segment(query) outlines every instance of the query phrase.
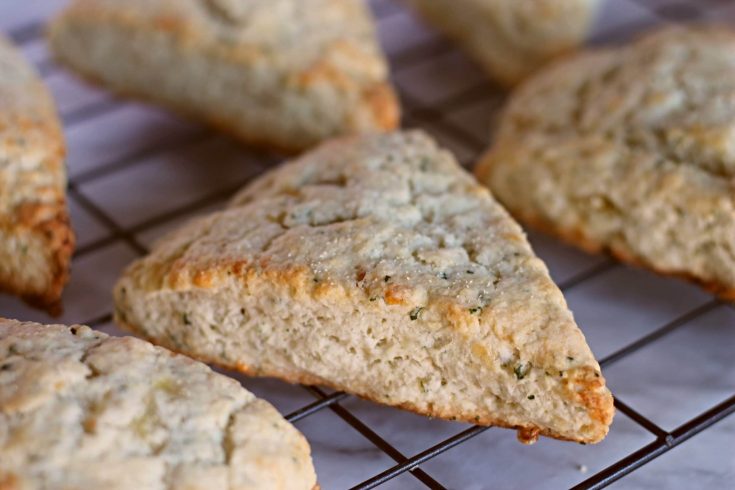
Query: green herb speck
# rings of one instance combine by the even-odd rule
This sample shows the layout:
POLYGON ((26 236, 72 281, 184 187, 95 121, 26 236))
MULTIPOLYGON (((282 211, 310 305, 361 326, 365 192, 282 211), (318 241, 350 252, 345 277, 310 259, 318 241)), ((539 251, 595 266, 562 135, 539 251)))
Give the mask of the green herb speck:
POLYGON ((191 323, 187 313, 182 313, 182 319, 183 323, 187 325, 191 325, 191 323))
POLYGON ((533 395, 528 395, 527 399, 529 400, 533 400, 535 399, 535 395, 531 394, 533 395))
POLYGON ((391 276, 389 275, 385 275, 384 278, 384 282, 386 282, 386 284, 389 280, 390 282, 391 276))
POLYGON ((426 383, 425 379, 419 379, 418 381, 420 388, 423 393, 427 393, 428 391, 427 386, 426 388, 426 383))
POLYGON ((530 364, 526 364, 520 363, 514 369, 514 373, 518 381, 519 380, 523 379, 527 374, 530 369, 530 364))
POLYGON ((468 310, 471 314, 475 314, 483 312, 482 311, 482 307, 473 307, 468 310))
POLYGON ((424 308, 422 307, 417 307, 415 308, 409 312, 409 316, 412 321, 414 321, 418 319, 421 313, 424 308))
POLYGON ((574 358, 570 356, 567 356, 567 360, 571 362, 574 361, 574 358))

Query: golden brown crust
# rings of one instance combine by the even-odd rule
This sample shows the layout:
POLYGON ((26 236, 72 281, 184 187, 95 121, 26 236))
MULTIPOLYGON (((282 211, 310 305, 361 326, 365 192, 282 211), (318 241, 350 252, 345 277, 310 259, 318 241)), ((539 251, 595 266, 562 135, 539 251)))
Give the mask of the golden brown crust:
MULTIPOLYGON (((322 139, 343 134, 389 130, 398 127, 400 115, 398 99, 389 83, 385 81, 385 61, 374 40, 369 40, 364 26, 372 26, 372 20, 360 2, 326 4, 329 8, 354 17, 354 33, 345 28, 342 36, 320 45, 315 58, 313 45, 308 37, 315 29, 313 25, 305 24, 303 46, 286 45, 276 49, 269 45, 259 46, 258 35, 252 36, 253 42, 241 42, 230 36, 243 27, 231 7, 212 2, 187 2, 178 9, 170 0, 158 0, 146 5, 139 13, 134 5, 119 7, 103 1, 76 0, 53 24, 49 32, 56 56, 63 64, 94 84, 106 87, 121 95, 162 105, 190 119, 202 121, 249 145, 286 154, 297 154, 322 139), (264 97, 280 97, 278 91, 313 92, 312 109, 306 99, 283 106, 252 106, 252 121, 245 109, 233 112, 222 109, 222 100, 209 99, 187 100, 185 94, 151 90, 144 84, 123 80, 124 76, 110 74, 100 62, 79 61, 86 54, 64 46, 75 36, 74 30, 95 29, 102 25, 111 27, 110 31, 121 30, 121 35, 132 40, 148 34, 155 40, 160 33, 169 37, 182 64, 204 59, 234 67, 246 68, 254 63, 267 65, 282 78, 283 87, 273 87, 275 93, 264 97), (306 128, 288 123, 269 129, 269 118, 259 119, 258 112, 271 111, 286 121, 303 119, 303 114, 292 114, 295 109, 299 111, 312 110, 315 127, 306 128), (303 48, 310 48, 307 55, 293 59, 294 63, 269 60, 269 56, 291 55, 303 48), (313 87, 317 82, 339 93, 330 99, 319 100, 320 89, 313 87), (213 19, 224 22, 222 26, 211 24, 213 19)), ((247 106, 248 100, 233 96, 231 107, 247 106)), ((325 7, 314 3, 315 13, 325 7)), ((333 22, 327 14, 325 22, 333 22)), ((259 10, 256 6, 245 10, 259 10)))
POLYGON ((22 297, 25 301, 32 305, 43 309, 53 316, 58 316, 62 313, 61 295, 64 287, 69 280, 71 259, 75 245, 75 238, 65 205, 60 205, 55 218, 43 223, 35 229, 46 237, 51 254, 52 279, 45 293, 39 296, 22 297))
POLYGON ((106 488, 113 481, 118 489, 205 488, 313 488, 317 481, 311 460, 309 446, 302 434, 284 420, 274 407, 247 391, 236 381, 213 371, 202 363, 130 337, 111 337, 82 325, 47 325, 0 319, 0 361, 10 376, 0 377, 0 414, 4 425, 0 448, 0 487, 91 489, 106 488), (78 423, 66 423, 64 418, 53 416, 59 412, 74 413, 78 423), (159 441, 172 441, 162 455, 159 441), (69 444, 87 449, 79 452, 68 452, 69 444), (107 424, 111 418, 128 422, 120 424, 107 424), (100 447, 95 441, 113 441, 100 447))
POLYGON ((377 127, 386 131, 396 129, 400 123, 400 106, 397 99, 397 96, 391 85, 387 83, 381 83, 369 88, 363 94, 363 99, 366 105, 371 108, 377 127))
POLYGON ((506 108, 492 149, 481 160, 474 173, 489 186, 518 219, 591 253, 605 252, 626 263, 697 284, 725 300, 735 299, 735 279, 732 235, 735 228, 732 174, 735 170, 732 147, 733 109, 713 101, 730 99, 733 93, 731 79, 734 32, 719 26, 677 26, 649 32, 624 47, 588 51, 556 63, 523 84, 506 108))
POLYGON ((75 237, 71 227, 65 205, 60 203, 55 218, 39 223, 33 227, 33 232, 44 238, 49 254, 49 264, 51 271, 51 278, 45 290, 41 293, 28 293, 23 286, 10 283, 0 284, 0 291, 19 296, 28 304, 36 308, 44 310, 50 315, 55 317, 60 315, 63 310, 61 299, 63 289, 69 279, 71 260, 75 244, 75 237))
MULTIPOLYGON (((305 149, 300 145, 281 145, 272 141, 246 134, 225 120, 212 115, 205 118, 200 114, 196 114, 182 105, 178 105, 157 100, 139 91, 115 89, 115 95, 132 101, 141 100, 162 106, 180 116, 194 122, 205 120, 206 124, 224 133, 247 146, 252 146, 268 152, 274 152, 286 155, 296 155, 305 149)), ((395 91, 389 83, 382 83, 370 88, 364 94, 364 99, 374 115, 376 124, 380 129, 388 131, 397 128, 400 122, 400 108, 395 91)), ((82 67, 70 64, 64 57, 57 54, 57 61, 64 66, 71 70, 88 83, 105 88, 109 88, 105 83, 93 74, 84 71, 82 67)))
POLYGON ((0 38, 0 56, 13 68, 0 79, 0 104, 7 104, 0 116, 0 149, 10 164, 0 175, 0 188, 5 186, 0 217, 0 233, 16 243, 7 247, 5 260, 10 260, 9 267, 4 268, 4 279, 0 285, 0 291, 20 296, 25 301, 54 315, 61 313, 61 292, 69 277, 69 270, 75 239, 69 220, 65 194, 65 148, 61 127, 52 99, 36 74, 4 39, 0 38), (13 247, 30 247, 29 255, 15 255, 13 247), (16 160, 24 159, 27 154, 28 160, 22 169, 16 160), (25 269, 23 274, 15 274, 18 269, 25 269))
POLYGON ((612 246, 607 246, 591 239, 580 229, 565 229, 554 227, 535 217, 529 216, 510 208, 508 210, 516 220, 531 228, 558 239, 569 245, 576 247, 589 254, 607 254, 621 262, 638 268, 652 271, 656 274, 694 283, 723 300, 730 301, 735 301, 735 290, 727 285, 711 281, 706 281, 689 273, 682 271, 664 269, 642 261, 622 249, 612 246))
POLYGON ((115 289, 116 317, 131 328, 172 348, 255 375, 277 376, 292 382, 322 384, 431 416, 523 428, 523 438, 530 439, 536 431, 588 442, 603 438, 613 412, 612 399, 591 353, 544 265, 532 253, 521 230, 475 181, 460 170, 455 161, 419 132, 345 139, 330 144, 261 178, 236 196, 228 210, 196 220, 159 242, 152 254, 129 267, 115 289), (348 214, 356 203, 364 203, 359 217, 348 214), (314 203, 320 214, 303 212, 314 203), (579 395, 580 390, 593 390, 586 398, 579 395), (385 185, 393 179, 407 185, 385 185), (324 244, 330 244, 329 257, 324 254, 324 244), (469 250, 458 244, 473 242, 469 250), (454 249, 441 244, 458 243, 454 249), (355 361, 342 361, 353 354, 355 361))
POLYGON ((18 481, 16 476, 12 474, 8 474, 0 473, 0 490, 19 490, 20 488, 18 481))

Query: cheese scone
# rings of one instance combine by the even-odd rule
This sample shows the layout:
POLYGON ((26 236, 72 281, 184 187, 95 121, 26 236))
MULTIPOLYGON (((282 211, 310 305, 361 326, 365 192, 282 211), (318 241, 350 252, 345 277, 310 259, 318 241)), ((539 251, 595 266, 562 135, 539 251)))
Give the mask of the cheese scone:
POLYGON ((249 489, 309 490, 317 484, 306 439, 268 403, 254 396, 233 379, 213 372, 208 366, 132 337, 111 337, 84 326, 44 325, 0 319, 0 489, 113 489, 117 490, 180 489, 244 490, 249 489))
POLYGON ((551 59, 575 48, 585 40, 600 2, 599 0, 405 0, 429 22, 457 42, 484 67, 491 77, 506 86, 513 86, 551 59))
POLYGON ((620 259, 664 273, 692 279, 727 299, 735 299, 735 77, 735 34, 723 28, 671 27, 647 35, 628 46, 588 52, 548 68, 528 82, 513 96, 501 120, 495 143, 477 167, 477 175, 521 221, 558 236, 591 252, 607 250, 620 259))
POLYGON ((388 80, 387 65, 378 43, 372 17, 360 0, 95 0, 74 0, 71 5, 52 25, 50 32, 51 45, 59 60, 84 76, 122 94, 142 97, 206 121, 249 143, 293 152, 306 148, 326 138, 342 134, 388 130, 397 126, 399 118, 398 102, 388 80))
POLYGON ((174 350, 254 375, 273 376, 293 382, 326 385, 382 403, 437 417, 518 429, 521 440, 534 441, 538 434, 582 442, 597 442, 605 436, 613 415, 613 402, 599 367, 543 262, 535 257, 521 229, 483 187, 459 166, 455 158, 419 131, 346 138, 330 142, 258 179, 239 193, 226 210, 195 220, 160 241, 150 255, 132 264, 115 287, 116 319, 122 326, 174 350))
POLYGON ((63 287, 68 279, 70 260, 74 245, 74 237, 69 221, 66 200, 65 146, 55 106, 50 95, 34 70, 13 47, 8 40, 0 36, 0 291, 18 295, 31 304, 55 314, 60 312, 60 298, 63 287))

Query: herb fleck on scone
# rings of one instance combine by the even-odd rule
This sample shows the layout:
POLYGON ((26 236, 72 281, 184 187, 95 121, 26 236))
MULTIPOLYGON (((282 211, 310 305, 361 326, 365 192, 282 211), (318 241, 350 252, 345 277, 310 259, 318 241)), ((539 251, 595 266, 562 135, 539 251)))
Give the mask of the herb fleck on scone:
POLYGON ((208 366, 132 337, 111 337, 84 326, 43 325, 0 319, 0 487, 6 489, 51 488, 139 490, 158 489, 233 489, 310 490, 317 484, 307 441, 271 405, 248 392, 235 380, 213 372, 208 366))
POLYGON ((649 34, 627 46, 583 53, 555 64, 527 82, 512 97, 500 123, 493 147, 478 165, 477 174, 516 217, 534 227, 545 230, 589 251, 609 251, 619 259, 664 273, 692 279, 726 299, 735 299, 735 76, 735 33, 727 29, 708 27, 671 27, 649 34))
POLYGON ((248 143, 290 151, 299 151, 335 135, 394 129, 399 119, 398 101, 388 81, 388 68, 376 37, 373 19, 361 0, 114 0, 74 0, 69 8, 53 23, 50 33, 51 44, 58 59, 84 76, 123 94, 142 97, 203 120, 232 134, 248 143))
POLYGON ((60 313, 62 290, 68 279, 70 260, 74 245, 74 237, 69 221, 65 194, 66 174, 64 163, 65 150, 61 128, 52 98, 34 70, 11 45, 9 41, 0 36, 0 291, 18 295, 31 304, 54 314, 60 313))
POLYGON ((328 385, 360 396, 427 415, 468 422, 516 428, 524 441, 534 440, 538 434, 584 442, 597 442, 606 435, 613 413, 612 399, 590 350, 544 264, 533 253, 521 229, 483 187, 457 164, 455 158, 419 131, 334 140, 260 178, 237 194, 229 209, 193 221, 160 241, 150 255, 131 265, 115 288, 118 322, 156 342, 202 359, 257 375, 274 376, 294 382, 328 385))

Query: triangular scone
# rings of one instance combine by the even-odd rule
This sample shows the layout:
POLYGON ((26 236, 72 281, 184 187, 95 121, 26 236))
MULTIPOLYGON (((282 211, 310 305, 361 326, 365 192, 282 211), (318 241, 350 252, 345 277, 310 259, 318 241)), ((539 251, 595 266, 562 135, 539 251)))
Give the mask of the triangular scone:
POLYGON ((328 143, 302 158, 278 168, 245 188, 228 209, 194 221, 159 242, 151 254, 131 265, 115 289, 117 322, 156 342, 201 359, 256 375, 275 376, 294 382, 328 385, 369 399, 432 416, 516 428, 523 440, 533 440, 539 433, 564 439, 595 443, 606 435, 613 413, 612 399, 596 361, 541 260, 535 257, 520 228, 473 177, 461 169, 453 157, 419 131, 351 138, 328 143))
POLYGON ((654 32, 627 46, 581 54, 548 68, 525 84, 513 96, 502 118, 493 148, 477 167, 477 175, 519 219, 590 251, 608 250, 620 259, 665 273, 690 278, 728 299, 735 299, 735 80, 735 33, 724 29, 678 27, 654 32))
POLYGON ((66 201, 66 175, 64 163, 65 148, 59 121, 51 96, 34 71, 8 41, 0 36, 0 290, 20 296, 28 302, 52 313, 59 313, 62 288, 68 280, 68 270, 75 239, 69 223, 66 201))
POLYGON ((576 47, 585 40, 600 1, 592 0, 407 0, 422 16, 465 48, 487 71, 493 78, 507 86, 515 85, 549 60, 576 47))
POLYGON ((105 489, 128 490, 155 489, 236 489, 309 490, 316 485, 308 441, 271 406, 244 389, 237 381, 212 371, 208 366, 132 337, 111 337, 84 326, 44 325, 0 319, 0 487, 7 489, 105 489))
POLYGON ((53 24, 50 32, 52 46, 59 59, 83 75, 123 94, 142 97, 202 119, 229 132, 250 143, 292 151, 301 150, 329 137, 341 134, 393 129, 399 120, 398 102, 387 80, 388 68, 377 40, 372 17, 360 0, 76 0, 53 24))

